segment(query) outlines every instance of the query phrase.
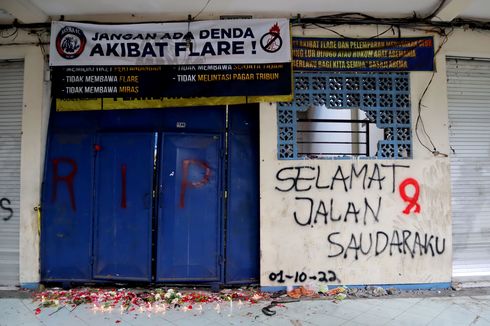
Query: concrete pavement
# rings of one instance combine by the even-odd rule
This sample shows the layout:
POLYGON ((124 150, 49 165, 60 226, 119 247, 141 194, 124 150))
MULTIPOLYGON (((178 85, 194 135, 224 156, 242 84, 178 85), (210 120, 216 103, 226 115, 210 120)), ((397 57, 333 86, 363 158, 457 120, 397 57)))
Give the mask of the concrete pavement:
POLYGON ((303 300, 272 308, 276 313, 273 317, 262 314, 262 310, 269 302, 260 302, 256 304, 233 302, 202 304, 193 304, 190 310, 187 305, 180 310, 152 307, 150 311, 144 307, 128 312, 117 309, 103 309, 84 304, 77 307, 42 308, 40 313, 36 314, 37 303, 25 294, 13 295, 0 294, 0 325, 92 325, 250 325, 333 325, 445 325, 490 326, 490 288, 447 292, 440 295, 436 292, 404 292, 399 295, 376 298, 349 298, 335 303, 330 299, 303 300))

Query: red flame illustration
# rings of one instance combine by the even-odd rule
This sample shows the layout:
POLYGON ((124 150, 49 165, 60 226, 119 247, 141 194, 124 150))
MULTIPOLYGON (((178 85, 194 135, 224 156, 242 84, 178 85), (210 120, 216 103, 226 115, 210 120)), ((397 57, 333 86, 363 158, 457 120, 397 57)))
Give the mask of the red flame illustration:
POLYGON ((269 31, 271 33, 276 34, 280 34, 280 29, 277 22, 275 22, 277 23, 273 25, 269 31))

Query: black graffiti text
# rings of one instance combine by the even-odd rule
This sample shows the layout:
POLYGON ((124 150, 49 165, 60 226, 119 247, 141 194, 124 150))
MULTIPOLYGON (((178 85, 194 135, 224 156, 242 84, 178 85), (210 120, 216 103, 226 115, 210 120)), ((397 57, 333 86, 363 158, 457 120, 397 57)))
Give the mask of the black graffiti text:
POLYGON ((348 243, 340 241, 341 232, 332 232, 327 237, 327 241, 331 250, 328 254, 328 258, 341 257, 345 259, 352 256, 356 261, 361 254, 365 256, 370 255, 378 256, 383 254, 396 255, 409 255, 413 258, 418 255, 420 256, 429 255, 433 257, 437 255, 442 255, 445 251, 446 239, 425 233, 413 232, 409 230, 394 230, 389 234, 383 231, 365 233, 361 232, 351 234, 348 243))
POLYGON ((273 272, 269 274, 269 280, 275 282, 284 283, 289 280, 295 283, 303 283, 309 281, 323 282, 326 283, 331 282, 335 282, 340 283, 340 279, 338 279, 335 272, 331 270, 326 271, 320 271, 313 275, 308 275, 307 273, 298 271, 289 273, 285 273, 282 269, 281 271, 275 273, 273 272))
POLYGON ((409 168, 409 165, 391 164, 365 164, 359 167, 356 163, 352 163, 349 169, 345 170, 339 164, 333 173, 328 173, 322 170, 320 165, 314 166, 304 165, 306 166, 291 166, 280 169, 276 175, 276 179, 281 183, 275 189, 282 192, 287 192, 291 191, 300 192, 305 192, 312 189, 325 190, 342 190, 347 192, 355 187, 361 186, 363 190, 370 189, 382 190, 384 184, 389 183, 392 192, 395 192, 397 183, 396 172, 398 168, 409 168))
POLYGON ((0 215, 4 221, 7 221, 11 219, 14 214, 14 212, 12 208, 10 207, 11 203, 11 201, 7 198, 1 198, 0 201, 0 215))
POLYGON ((372 221, 375 223, 379 222, 378 215, 379 217, 382 201, 382 197, 378 197, 378 200, 370 201, 366 198, 361 202, 356 202, 350 201, 338 213, 338 207, 332 197, 330 200, 317 200, 307 197, 295 197, 295 207, 301 208, 306 206, 307 214, 303 215, 300 214, 296 211, 293 212, 294 221, 301 226, 308 226, 313 227, 319 223, 324 225, 328 224, 328 221, 335 222, 346 222, 353 221, 358 224, 360 218, 365 226, 368 220, 372 221))

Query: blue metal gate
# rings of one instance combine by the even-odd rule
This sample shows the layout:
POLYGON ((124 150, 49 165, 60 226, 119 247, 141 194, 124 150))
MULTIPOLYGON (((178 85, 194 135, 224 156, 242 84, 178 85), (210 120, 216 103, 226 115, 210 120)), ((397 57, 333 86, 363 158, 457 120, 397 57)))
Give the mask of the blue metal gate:
POLYGON ((69 280, 74 281, 91 280, 92 234, 92 210, 93 154, 92 147, 94 138, 90 135, 75 133, 56 133, 50 135, 44 180, 44 187, 41 243, 41 279, 48 281, 52 280, 61 281, 69 280))
POLYGON ((225 282, 229 284, 236 283, 252 283, 258 281, 259 271, 259 250, 260 245, 259 236, 259 143, 258 108, 247 106, 230 108, 229 115, 228 162, 227 188, 228 194, 227 209, 225 282))
POLYGON ((94 262, 93 277, 99 279, 151 281, 152 198, 154 137, 153 133, 114 133, 112 134, 99 134, 95 148, 96 152, 95 203, 94 262))
POLYGON ((95 281, 99 282, 116 281, 223 283, 252 283, 258 280, 259 260, 258 107, 239 106, 230 108, 228 141, 226 131, 224 108, 180 109, 157 110, 86 112, 52 113, 46 159, 42 206, 41 263, 41 276, 43 281, 80 282, 95 281), (225 190, 229 195, 225 201, 225 190))
POLYGON ((161 147, 160 168, 157 261, 157 281, 219 281, 221 276, 220 269, 220 262, 222 255, 221 243, 222 233, 221 194, 221 162, 220 157, 221 139, 220 135, 196 134, 164 134, 161 147))

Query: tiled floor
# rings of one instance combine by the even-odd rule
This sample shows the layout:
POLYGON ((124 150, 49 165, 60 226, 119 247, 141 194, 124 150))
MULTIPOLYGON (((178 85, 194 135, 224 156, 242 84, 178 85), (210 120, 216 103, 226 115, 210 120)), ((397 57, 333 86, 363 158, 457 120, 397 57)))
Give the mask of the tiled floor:
POLYGON ((311 300, 285 304, 281 307, 275 307, 276 315, 270 317, 263 314, 261 310, 267 303, 253 305, 232 303, 218 305, 214 304, 203 305, 201 310, 199 305, 194 305, 192 310, 184 311, 171 310, 158 312, 136 311, 129 313, 114 310, 110 312, 95 311, 89 306, 79 306, 71 312, 71 308, 44 308, 39 315, 34 314, 37 305, 29 299, 6 298, 0 299, 0 325, 91 325, 198 325, 246 325, 250 324, 269 325, 289 325, 293 326, 308 325, 414 325, 455 325, 490 326, 490 295, 486 294, 471 295, 471 292, 466 295, 439 297, 421 297, 413 298, 387 297, 375 299, 347 299, 338 303, 326 300, 311 300))

